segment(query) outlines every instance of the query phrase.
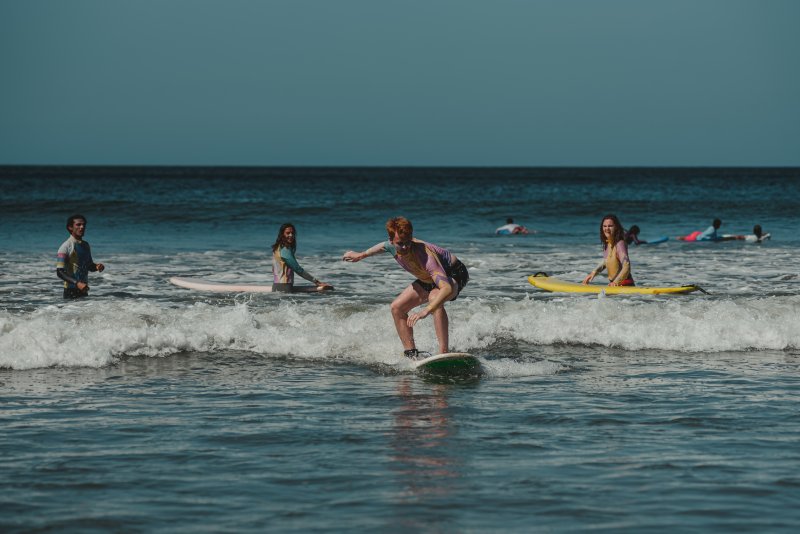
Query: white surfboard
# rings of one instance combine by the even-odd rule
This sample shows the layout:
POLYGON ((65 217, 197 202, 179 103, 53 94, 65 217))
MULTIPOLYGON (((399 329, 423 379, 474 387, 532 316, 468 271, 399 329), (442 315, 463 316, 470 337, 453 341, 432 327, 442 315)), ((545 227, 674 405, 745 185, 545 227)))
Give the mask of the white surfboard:
POLYGON ((753 234, 743 235, 727 234, 721 235, 721 240, 727 241, 732 240, 743 240, 747 242, 754 242, 759 243, 771 239, 771 233, 763 233, 760 238, 753 234))
POLYGON ((455 353, 445 353, 433 355, 426 358, 412 361, 412 366, 414 369, 434 371, 456 372, 461 371, 466 371, 477 368, 480 365, 478 359, 469 353, 457 352, 455 353))
MULTIPOLYGON (((272 293, 272 285, 244 284, 223 283, 194 278, 172 277, 168 280, 174 285, 188 289, 194 290, 214 292, 226 292, 230 293, 237 292, 266 293, 272 293)), ((323 288, 319 288, 315 286, 295 286, 291 292, 298 292, 311 293, 326 290, 323 288)))
POLYGON ((771 234, 769 233, 764 233, 766 234, 762 234, 760 238, 753 234, 747 235, 745 235, 745 241, 750 242, 762 242, 766 240, 770 240, 771 238, 771 234))

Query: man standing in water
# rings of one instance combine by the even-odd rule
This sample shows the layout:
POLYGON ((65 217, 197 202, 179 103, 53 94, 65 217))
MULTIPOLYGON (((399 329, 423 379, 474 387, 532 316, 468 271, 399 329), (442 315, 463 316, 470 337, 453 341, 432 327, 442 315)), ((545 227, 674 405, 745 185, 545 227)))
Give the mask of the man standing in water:
POLYGON ((94 263, 91 254, 89 243, 83 240, 86 227, 86 218, 78 214, 68 217, 66 227, 71 236, 60 246, 57 254, 56 275, 64 281, 64 289, 63 298, 73 299, 87 296, 89 291, 88 280, 88 272, 104 271, 103 263, 94 263))
POLYGON ((389 240, 379 243, 363 252, 346 251, 342 259, 349 262, 357 262, 365 258, 381 252, 389 252, 401 267, 417 278, 397 296, 391 305, 393 319, 406 356, 414 358, 418 355, 413 335, 413 327, 419 320, 432 315, 441 354, 449 352, 449 320, 444 306, 445 302, 455 300, 469 280, 469 274, 465 266, 449 251, 436 245, 422 241, 413 238, 413 228, 411 222, 403 217, 394 217, 385 224, 389 240), (412 309, 426 302, 428 304, 421 312, 408 314, 412 309))

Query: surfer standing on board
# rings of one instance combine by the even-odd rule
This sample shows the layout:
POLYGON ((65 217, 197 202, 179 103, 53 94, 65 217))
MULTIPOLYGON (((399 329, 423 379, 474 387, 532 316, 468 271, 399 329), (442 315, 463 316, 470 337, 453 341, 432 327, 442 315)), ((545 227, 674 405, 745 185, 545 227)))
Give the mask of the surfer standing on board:
POLYGON ((64 283, 63 297, 69 299, 81 298, 87 296, 89 291, 88 280, 88 272, 101 272, 105 269, 103 263, 95 263, 92 258, 89 243, 83 240, 86 227, 86 218, 82 215, 76 214, 67 218, 66 229, 71 235, 59 248, 57 254, 56 274, 64 283))
POLYGON ((276 241, 272 246, 273 258, 273 291, 291 292, 294 285, 294 274, 296 273, 305 279, 311 282, 321 289, 334 289, 331 285, 318 280, 300 266, 295 257, 296 243, 296 230, 293 224, 285 223, 280 227, 276 241))
POLYGON ((598 274, 607 268, 609 280, 609 286, 635 286, 631 273, 631 266, 622 225, 616 215, 607 215, 602 219, 600 229, 600 239, 604 249, 604 257, 597 267, 585 277, 582 283, 587 285, 598 274))
POLYGON ((417 278, 396 297, 391 305, 391 310, 398 335, 403 345, 405 356, 414 358, 418 355, 413 334, 413 326, 421 319, 433 314, 434 326, 441 354, 449 352, 449 320, 444 306, 445 302, 455 300, 469 281, 469 274, 463 263, 449 251, 436 245, 413 238, 413 228, 411 222, 403 217, 395 217, 386 222, 388 241, 379 243, 363 252, 347 251, 343 256, 343 261, 356 262, 379 253, 389 252, 401 267, 417 278), (427 302, 427 306, 417 313, 408 313, 414 308, 427 302))

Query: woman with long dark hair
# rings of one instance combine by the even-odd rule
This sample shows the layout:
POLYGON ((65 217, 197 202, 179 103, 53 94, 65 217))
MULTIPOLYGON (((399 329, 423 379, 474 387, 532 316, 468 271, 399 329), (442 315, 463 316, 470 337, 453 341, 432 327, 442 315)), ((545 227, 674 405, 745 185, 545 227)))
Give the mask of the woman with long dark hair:
POLYGON ((613 213, 603 217, 600 227, 600 240, 603 245, 604 257, 597 267, 584 278, 583 284, 588 284, 599 273, 606 269, 609 280, 609 286, 635 286, 631 273, 631 266, 623 228, 618 218, 613 213))
POLYGON ((295 273, 314 284, 320 289, 334 289, 331 285, 318 280, 300 266, 295 257, 296 243, 296 230, 293 224, 285 223, 280 227, 276 241, 272 246, 273 258, 273 291, 291 292, 293 290, 295 273))

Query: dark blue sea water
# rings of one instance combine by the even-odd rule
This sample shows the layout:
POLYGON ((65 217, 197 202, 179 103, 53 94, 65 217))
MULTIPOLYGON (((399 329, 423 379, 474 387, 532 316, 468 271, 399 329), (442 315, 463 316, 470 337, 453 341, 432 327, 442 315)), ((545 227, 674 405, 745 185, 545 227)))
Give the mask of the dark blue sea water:
MULTIPOLYGON (((670 531, 794 531, 800 527, 800 169, 409 169, 65 168, 0 168, 0 231, 5 238, 0 265, 0 526, 3 531, 385 531, 389 532, 670 531), (467 264, 472 278, 462 297, 449 305, 452 348, 478 354, 483 371, 477 376, 445 377, 416 374, 403 358, 387 305, 412 279, 387 256, 353 264, 339 261, 344 250, 363 250, 385 238, 384 221, 398 214, 412 219, 417 237, 449 248, 467 264), (541 270, 577 282, 600 260, 599 224, 607 212, 641 228, 644 239, 670 235, 666 244, 631 247, 633 273, 638 285, 700 284, 708 294, 619 297, 543 293, 527 283, 527 276, 541 270), (299 262, 314 275, 336 286, 335 292, 312 295, 195 293, 169 284, 170 276, 195 276, 226 282, 271 283, 270 245, 286 220, 297 225, 299 262), (65 219, 75 211, 88 216, 87 239, 107 271, 91 274, 91 298, 65 303, 55 271, 55 251, 66 238, 65 219), (749 234, 757 223, 773 236, 766 242, 682 243, 673 237, 706 228, 715 217, 723 220, 721 233, 749 234), (507 216, 535 231, 526 236, 495 237, 507 216)), ((415 329, 420 349, 437 348, 430 320, 415 329)))

